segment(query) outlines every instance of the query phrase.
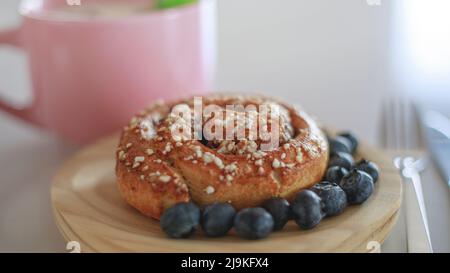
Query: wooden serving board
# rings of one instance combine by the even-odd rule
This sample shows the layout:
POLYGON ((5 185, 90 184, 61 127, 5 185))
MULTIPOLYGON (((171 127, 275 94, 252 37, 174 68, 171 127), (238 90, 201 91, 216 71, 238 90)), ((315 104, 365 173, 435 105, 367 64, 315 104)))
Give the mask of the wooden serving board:
POLYGON ((115 162, 114 155, 119 138, 115 136, 104 139, 81 151, 63 165, 54 179, 51 191, 53 210, 56 223, 63 236, 69 241, 79 241, 82 252, 286 252, 369 252, 368 243, 372 241, 383 242, 396 222, 401 201, 401 180, 390 159, 380 151, 365 145, 359 148, 359 157, 364 157, 374 161, 380 166, 381 172, 380 181, 376 184, 374 194, 362 205, 348 207, 342 215, 325 219, 314 229, 307 231, 300 230, 294 222, 290 221, 282 231, 274 232, 266 239, 254 241, 239 239, 232 230, 229 235, 221 238, 209 238, 204 236, 200 230, 191 238, 182 240, 170 239, 160 230, 159 222, 146 217, 130 206, 122 199, 116 185, 114 170, 115 162))

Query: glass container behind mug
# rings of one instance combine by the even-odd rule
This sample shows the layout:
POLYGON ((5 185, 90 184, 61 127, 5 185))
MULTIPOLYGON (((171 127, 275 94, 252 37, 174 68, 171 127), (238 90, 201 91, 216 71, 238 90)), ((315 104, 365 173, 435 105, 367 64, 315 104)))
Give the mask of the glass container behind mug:
POLYGON ((23 0, 19 10, 23 20, 22 25, 16 29, 0 32, 0 43, 7 44, 21 48, 27 53, 32 76, 33 102, 24 109, 16 109, 0 101, 0 109, 31 123, 50 129, 66 139, 79 143, 88 143, 99 137, 116 131, 128 123, 131 116, 153 101, 159 99, 172 99, 195 94, 202 94, 213 88, 215 69, 216 45, 216 0, 201 0, 195 3, 165 10, 142 9, 142 7, 151 7, 152 1, 134 0, 81 0, 81 6, 68 6, 69 1, 53 0, 23 0), (104 10, 110 3, 114 5, 104 10))

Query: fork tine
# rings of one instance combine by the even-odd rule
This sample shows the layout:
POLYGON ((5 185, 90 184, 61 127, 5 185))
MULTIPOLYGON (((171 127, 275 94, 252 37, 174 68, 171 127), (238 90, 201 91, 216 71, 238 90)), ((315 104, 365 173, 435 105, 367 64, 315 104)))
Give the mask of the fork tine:
POLYGON ((394 130, 393 128, 394 136, 394 148, 398 150, 399 149, 401 149, 401 140, 400 133, 401 135, 400 125, 401 123, 400 118, 400 112, 401 114, 399 107, 398 96, 396 96, 392 101, 392 105, 394 116, 394 130))

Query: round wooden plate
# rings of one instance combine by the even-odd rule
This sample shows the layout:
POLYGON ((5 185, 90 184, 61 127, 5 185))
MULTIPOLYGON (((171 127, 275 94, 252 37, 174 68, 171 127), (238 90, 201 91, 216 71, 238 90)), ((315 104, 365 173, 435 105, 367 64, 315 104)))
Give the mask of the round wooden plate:
POLYGON ((56 223, 63 236, 69 241, 79 241, 82 252, 366 252, 370 250, 367 244, 371 241, 383 242, 396 222, 401 201, 401 180, 390 159, 381 152, 365 145, 360 147, 358 156, 367 158, 376 162, 381 168, 380 180, 376 185, 373 195, 362 205, 348 207, 342 215, 325 219, 314 229, 307 231, 300 230, 291 220, 282 231, 272 233, 268 238, 256 241, 240 240, 232 230, 228 236, 220 238, 207 238, 199 231, 191 238, 182 240, 170 239, 160 230, 159 222, 146 217, 130 206, 122 199, 116 185, 114 170, 115 163, 114 154, 118 140, 117 136, 104 139, 81 151, 63 165, 54 180, 51 190, 53 209, 56 223))

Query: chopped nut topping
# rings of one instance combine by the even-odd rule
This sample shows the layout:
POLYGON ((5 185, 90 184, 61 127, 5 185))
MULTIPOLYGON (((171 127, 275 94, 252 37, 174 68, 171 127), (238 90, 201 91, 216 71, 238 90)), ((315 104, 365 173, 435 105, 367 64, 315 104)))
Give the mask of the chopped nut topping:
POLYGON ((225 172, 231 173, 236 171, 237 169, 237 162, 234 162, 230 164, 225 167, 225 172))
POLYGON ((143 162, 145 159, 146 158, 142 156, 138 156, 134 158, 134 164, 133 162, 132 168, 136 168, 140 166, 141 162, 143 162))
POLYGON ((222 153, 222 154, 227 152, 227 150, 225 146, 220 147, 217 151, 218 153, 222 153))
POLYGON ((120 161, 124 161, 126 158, 126 154, 122 149, 120 152, 119 150, 118 157, 120 161))
POLYGON ((150 178, 155 176, 159 176, 160 174, 160 172, 158 171, 154 172, 153 172, 148 175, 149 178, 150 176, 150 178))
POLYGON ((266 155, 266 153, 260 150, 259 150, 255 152, 251 155, 256 159, 257 159, 261 158, 266 155))
POLYGON ((177 134, 173 134, 172 137, 174 141, 178 143, 179 142, 182 140, 181 136, 180 136, 177 134))
POLYGON ((214 159, 214 163, 215 163, 218 168, 219 166, 219 169, 223 169, 224 167, 224 165, 222 161, 219 157, 215 157, 214 159))
POLYGON ((303 154, 301 148, 297 148, 297 152, 296 159, 297 162, 302 163, 303 161, 303 154))
POLYGON ((169 142, 168 142, 165 147, 165 150, 163 150, 167 153, 171 152, 172 148, 172 144, 169 142))
POLYGON ((259 167, 258 169, 258 173, 259 175, 263 175, 265 171, 263 167, 259 167))
MULTIPOLYGON (((188 192, 188 188, 181 177, 168 171, 162 171, 164 166, 150 165, 159 163, 172 166, 174 158, 160 157, 158 155, 180 152, 175 157, 190 161, 208 174, 208 170, 212 174, 211 178, 216 179, 216 183, 223 180, 223 184, 232 185, 232 181, 241 177, 256 175, 264 176, 279 171, 284 175, 291 171, 287 169, 274 170, 280 168, 294 168, 299 166, 314 153, 316 148, 320 152, 323 147, 315 148, 322 145, 312 140, 293 139, 298 130, 298 122, 291 124, 290 117, 295 114, 289 109, 280 115, 281 125, 275 129, 280 131, 280 138, 276 143, 276 147, 271 146, 262 151, 264 142, 255 139, 246 131, 244 136, 234 140, 227 140, 219 141, 215 139, 206 142, 187 139, 183 136, 170 133, 171 125, 177 120, 171 120, 171 116, 178 117, 170 113, 170 106, 166 106, 160 109, 149 108, 144 112, 134 117, 127 129, 134 139, 122 141, 117 152, 117 158, 129 167, 126 168, 128 172, 133 172, 132 165, 140 179, 144 180, 154 186, 160 187, 159 183, 153 183, 160 181, 165 183, 174 182, 177 191, 183 188, 188 192), (131 153, 128 149, 139 144, 145 147, 131 153), (143 136, 151 136, 155 143, 145 142, 143 136), (232 162, 234 157, 249 161, 240 163, 232 162), (160 111, 159 121, 154 120, 153 113, 160 111), (154 168, 161 169, 162 174, 155 172, 154 168), (132 133, 141 130, 141 135, 132 133), (147 175, 153 171, 151 178, 147 175), (138 157, 133 157, 139 152, 138 157), (231 157, 225 157, 228 153, 231 157)), ((228 124, 236 128, 264 130, 264 128, 274 130, 274 124, 269 120, 258 121, 259 116, 265 113, 258 113, 265 110, 256 110, 254 120, 248 123, 243 122, 244 118, 234 119, 228 124)), ((203 185, 205 194, 212 194, 216 192, 216 185, 211 182, 212 186, 203 185)), ((221 125, 228 125, 227 119, 223 121, 214 115, 214 124, 221 125)), ((261 101, 256 100, 259 104, 263 103, 269 105, 276 102, 267 102, 262 98, 261 101)), ((308 134, 314 134, 309 128, 308 134)), ((193 108, 190 102, 188 107, 193 108)), ((235 110, 238 114, 242 111, 235 110)), ((209 138, 205 134, 205 139, 209 138)))
POLYGON ((213 161, 214 159, 214 155, 208 152, 207 152, 203 154, 203 161, 207 164, 213 161))
POLYGON ((206 194, 207 194, 209 195, 214 193, 215 192, 215 188, 211 186, 207 186, 205 189, 206 194))
POLYGON ((291 163, 284 165, 288 168, 293 168, 295 165, 295 163, 291 163))
POLYGON ((188 188, 186 184, 180 184, 177 189, 182 192, 187 192, 188 190, 188 188))
POLYGON ((170 181, 171 179, 171 177, 167 175, 161 175, 160 177, 159 175, 159 180, 164 183, 166 183, 170 181))
POLYGON ((145 157, 143 156, 136 156, 134 159, 135 164, 136 162, 140 162, 139 163, 144 161, 145 159, 145 157))

